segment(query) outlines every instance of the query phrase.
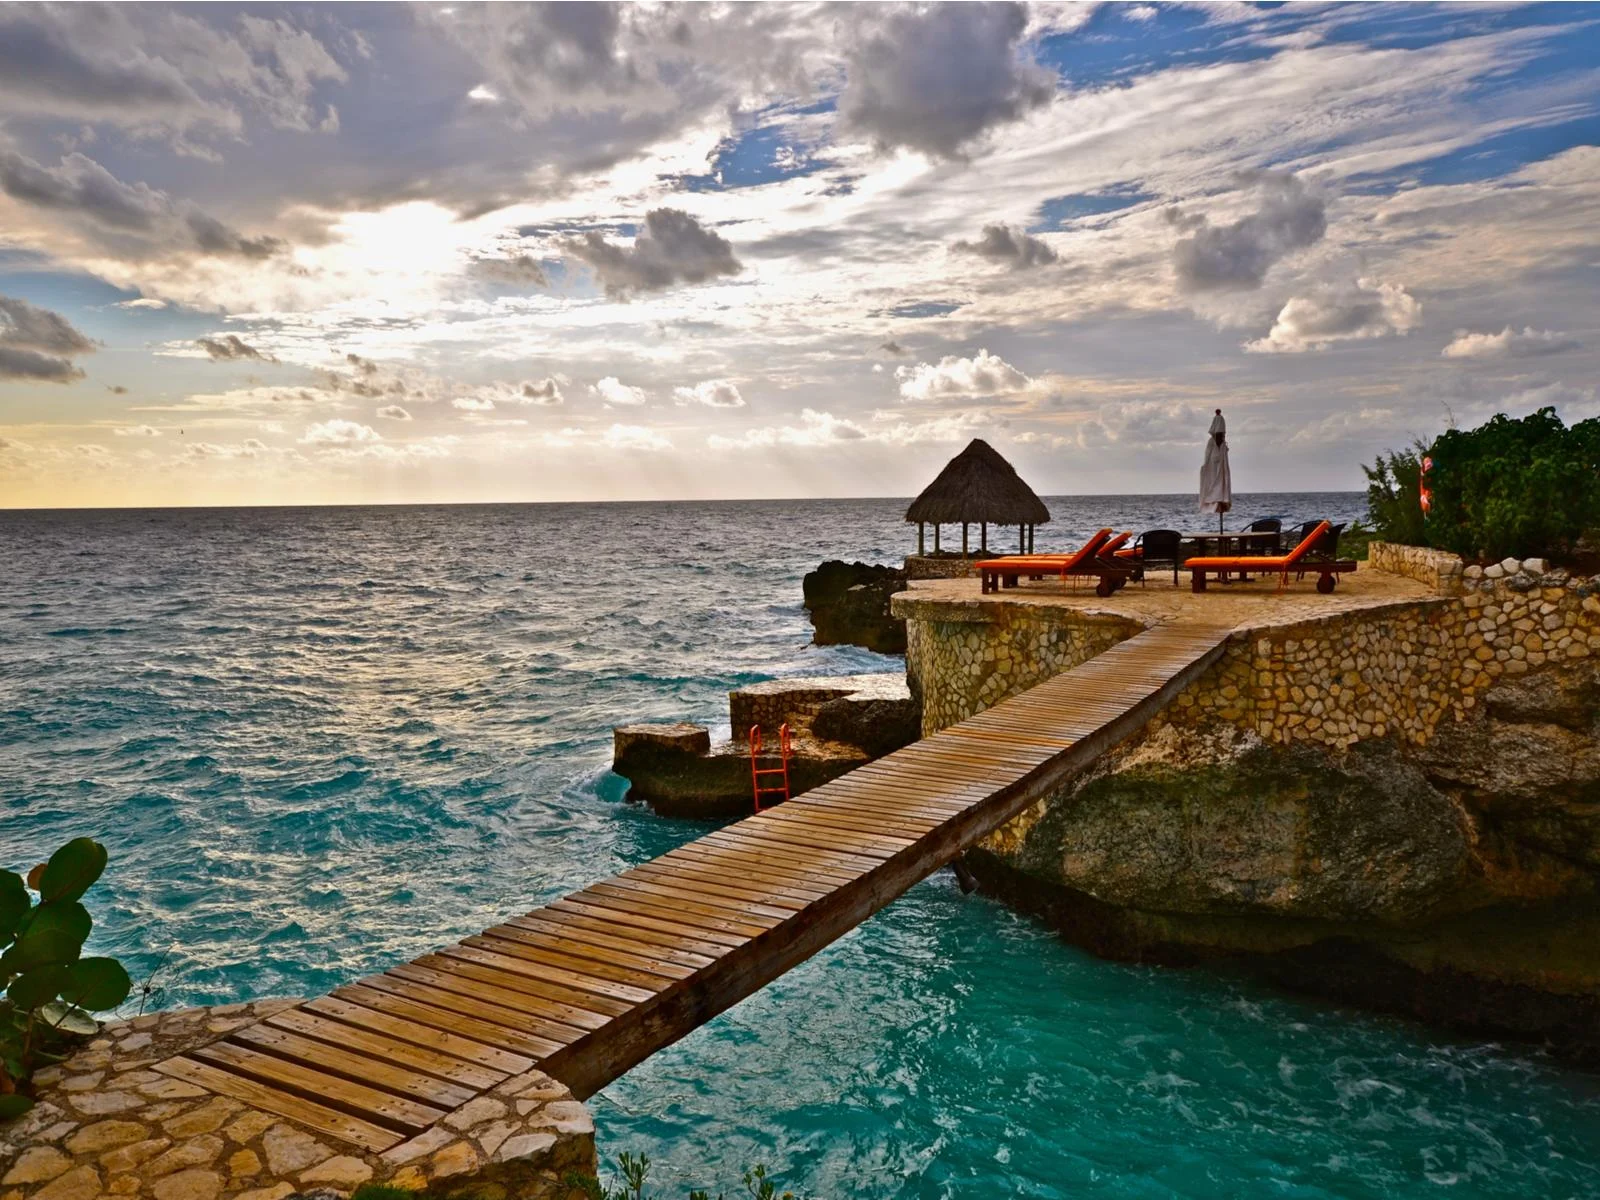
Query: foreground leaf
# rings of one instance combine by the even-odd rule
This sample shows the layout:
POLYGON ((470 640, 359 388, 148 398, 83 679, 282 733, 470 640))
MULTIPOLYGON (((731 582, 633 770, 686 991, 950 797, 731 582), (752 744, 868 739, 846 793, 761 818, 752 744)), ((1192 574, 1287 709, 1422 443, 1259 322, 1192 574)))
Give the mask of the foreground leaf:
POLYGON ((81 1010, 56 1001, 48 1004, 39 1010, 39 1017, 62 1033, 83 1036, 92 1036, 100 1031, 100 1023, 81 1010))
POLYGON ((59 964, 49 964, 29 970, 13 981, 7 992, 7 997, 19 1010, 30 1011, 39 1009, 57 998, 69 979, 67 966, 59 964))
POLYGON ((77 900, 99 879, 107 863, 108 853, 103 845, 88 838, 76 838, 64 845, 52 855, 40 877, 38 890, 45 901, 77 900))
POLYGON ((18 924, 31 908, 31 899, 28 895, 22 877, 13 872, 0 870, 0 944, 8 941, 14 934, 18 924))
POLYGON ((59 992, 63 999, 79 1008, 89 1011, 101 1011, 115 1008, 126 1000, 131 990, 131 980, 126 970, 117 960, 107 957, 83 958, 65 968, 66 979, 59 992))
POLYGON ((25 1096, 18 1094, 0 1095, 0 1121, 13 1119, 27 1113, 34 1105, 34 1101, 25 1096))

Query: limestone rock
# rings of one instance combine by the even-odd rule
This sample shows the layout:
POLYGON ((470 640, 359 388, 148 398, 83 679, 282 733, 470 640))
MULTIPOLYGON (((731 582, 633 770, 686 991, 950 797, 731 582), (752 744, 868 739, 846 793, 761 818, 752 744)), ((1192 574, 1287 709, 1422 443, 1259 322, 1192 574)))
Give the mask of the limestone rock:
POLYGON ((269 1169, 275 1177, 287 1175, 305 1168, 332 1156, 333 1152, 308 1134, 287 1125, 279 1124, 269 1129, 263 1136, 262 1142, 269 1169))
POLYGON ((0 1185, 31 1184, 46 1182, 63 1174, 71 1165, 72 1160, 60 1151, 51 1146, 36 1146, 25 1150, 6 1174, 0 1178, 0 1185))
POLYGON ((896 567, 829 560, 805 576, 802 582, 803 601, 814 628, 813 642, 818 645, 850 644, 887 654, 904 654, 906 649, 906 622, 890 614, 889 597, 905 588, 905 571, 896 567))

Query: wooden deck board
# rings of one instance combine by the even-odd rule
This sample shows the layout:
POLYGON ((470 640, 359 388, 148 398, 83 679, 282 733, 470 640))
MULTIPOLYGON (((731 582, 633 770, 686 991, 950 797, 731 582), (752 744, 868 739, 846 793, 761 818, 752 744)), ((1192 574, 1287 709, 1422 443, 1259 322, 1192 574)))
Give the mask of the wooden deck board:
POLYGON ((513 1074, 540 1066, 583 1098, 813 954, 1080 771, 1141 726, 1219 655, 1230 633, 1225 627, 1172 623, 1136 636, 1010 700, 769 810, 723 827, 668 853, 457 943, 267 1019, 157 1069, 370 1149, 383 1150, 513 1074))

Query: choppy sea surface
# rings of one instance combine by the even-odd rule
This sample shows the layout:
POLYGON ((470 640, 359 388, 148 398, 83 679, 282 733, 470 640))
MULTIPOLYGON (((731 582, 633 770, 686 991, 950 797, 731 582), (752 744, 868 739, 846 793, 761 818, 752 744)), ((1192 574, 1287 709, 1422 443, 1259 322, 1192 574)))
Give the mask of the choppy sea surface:
MULTIPOLYGON (((820 502, 0 513, 0 864, 22 869, 77 834, 107 842, 112 866, 94 893, 95 949, 123 956, 160 1006, 315 993, 417 954, 671 848, 705 829, 620 803, 622 783, 607 772, 612 724, 683 717, 726 728, 725 690, 773 676, 892 669, 898 662, 851 648, 811 648, 799 578, 824 557, 894 561, 915 543, 898 500, 820 502)), ((1531 1048, 1494 1046, 1278 994, 1224 973, 1136 968, 1101 962, 939 875, 773 985, 636 1069, 593 1100, 603 1154, 647 1152, 663 1196, 700 1186, 737 1191, 739 1170, 760 1161, 808 1197, 1600 1196, 1600 1077, 1562 1069, 1531 1048)), ((1038 546, 1059 549, 1100 525, 1190 527, 1200 522, 1189 497, 1055 498, 1038 546)), ((1241 496, 1236 515, 1360 516, 1359 495, 1241 496)))

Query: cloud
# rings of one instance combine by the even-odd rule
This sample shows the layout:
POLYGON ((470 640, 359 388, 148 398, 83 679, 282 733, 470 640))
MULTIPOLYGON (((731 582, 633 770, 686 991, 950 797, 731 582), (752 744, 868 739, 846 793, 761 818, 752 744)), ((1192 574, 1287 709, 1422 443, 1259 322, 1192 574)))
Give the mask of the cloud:
POLYGON ((335 418, 327 421, 313 424, 306 428, 299 442, 309 445, 350 446, 382 441, 380 434, 368 426, 345 419, 335 418))
POLYGON ((1006 265, 1014 269, 1025 269, 1058 262, 1058 254, 1044 241, 1025 232, 1014 231, 1004 224, 984 225, 982 239, 976 242, 958 241, 953 244, 953 250, 983 257, 1006 265))
POLYGON ((176 201, 166 193, 143 183, 129 184, 119 179, 99 163, 76 151, 66 155, 56 167, 47 167, 15 151, 0 152, 0 192, 33 208, 60 213, 94 234, 106 249, 136 257, 187 249, 221 257, 264 259, 283 249, 283 242, 273 237, 247 237, 186 201, 176 201))
POLYGON ((409 421, 413 419, 411 415, 404 407, 397 405, 387 405, 376 409, 376 416, 386 419, 398 421, 409 421))
POLYGON ((937 365, 926 362, 897 368, 896 376, 902 401, 934 401, 962 397, 982 397, 1019 393, 1033 382, 1028 376, 984 348, 972 358, 945 356, 937 365))
POLYGON ((1159 15, 1159 10, 1155 5, 1147 4, 1132 4, 1121 7, 1118 11, 1125 19, 1143 23, 1147 23, 1154 20, 1159 15))
POLYGON ((124 395, 128 393, 129 389, 123 385, 108 385, 107 390, 116 395, 124 395))
POLYGON ((494 410, 495 406, 493 399, 485 397, 458 397, 451 402, 453 408, 467 412, 485 412, 494 410))
POLYGON ((363 357, 353 352, 347 352, 344 361, 362 375, 369 376, 377 374, 379 370, 379 366, 374 360, 363 357))
POLYGON ((266 362, 277 362, 275 358, 246 343, 235 334, 226 334, 219 338, 200 337, 196 342, 213 361, 252 360, 266 362))
POLYGON ((524 382, 519 392, 523 402, 544 406, 552 406, 562 404, 564 400, 559 381, 553 377, 548 377, 535 382, 524 382))
POLYGON ((601 234, 591 231, 578 238, 566 238, 560 243, 563 250, 589 265, 609 295, 624 296, 637 291, 659 291, 678 283, 697 283, 742 272, 743 268, 730 243, 718 233, 704 228, 696 218, 678 209, 660 208, 647 212, 644 228, 628 248, 607 242, 601 234))
POLYGON ((603 434, 601 440, 604 445, 614 449, 652 451, 664 451, 672 448, 672 443, 666 436, 653 429, 636 425, 613 424, 603 434))
POLYGON ((95 344, 59 314, 18 298, 0 296, 0 379, 21 379, 64 383, 83 377, 84 372, 71 361, 75 356, 93 352, 95 344))
POLYGON ((736 408, 745 406, 745 401, 738 387, 729 380, 706 380, 689 387, 680 386, 674 389, 674 394, 680 404, 697 403, 708 407, 721 408, 736 408))
POLYGON ((713 435, 707 438, 707 445, 714 450, 747 449, 778 446, 813 447, 867 440, 868 432, 854 421, 837 417, 831 413, 807 408, 802 410, 800 425, 774 426, 755 428, 737 436, 713 435))
POLYGON ((847 82, 839 100, 839 119, 846 130, 864 135, 883 151, 906 147, 937 158, 954 159, 991 130, 1048 103, 1055 92, 1056 78, 1024 57, 1019 50, 1029 23, 1026 7, 1015 3, 935 4, 892 11, 877 30, 862 39, 849 56, 847 82))
MULTIPOLYGON (((239 102, 281 129, 333 131, 338 116, 330 105, 318 110, 313 92, 320 83, 346 81, 346 71, 316 36, 283 20, 241 14, 228 30, 209 23, 194 10, 163 10, 144 6, 30 5, 0 10, 0 114, 68 119, 117 126, 147 137, 154 130, 183 135, 199 131, 234 138, 244 130, 239 102)), ((172 143, 181 153, 204 153, 180 135, 172 143)))
POLYGON ((1262 171, 1248 177, 1258 207, 1231 224, 1213 225, 1205 215, 1191 218, 1169 209, 1169 220, 1194 232, 1174 244, 1173 259, 1179 285, 1184 291, 1245 290, 1260 287, 1268 270, 1286 255, 1322 240, 1327 228, 1325 200, 1296 176, 1283 172, 1262 171))
POLYGON ((881 343, 879 348, 889 354, 897 356, 902 356, 909 355, 911 352, 905 348, 892 338, 881 343))
POLYGON ((647 400, 647 394, 643 389, 623 384, 614 376, 608 376, 591 385, 590 392, 600 397, 605 403, 615 406, 634 406, 643 405, 647 400))
POLYGON ((473 256, 468 267, 469 275, 482 282, 520 287, 547 287, 550 281, 542 265, 528 254, 524 253, 510 257, 473 256))
POLYGON ((227 460, 245 458, 252 459, 260 457, 270 452, 270 448, 259 439, 249 438, 241 443, 225 444, 202 442, 189 443, 185 445, 182 454, 184 458, 192 462, 207 460, 227 460))
POLYGON ((1334 342, 1382 337, 1409 332, 1421 319, 1421 304, 1400 285, 1362 279, 1352 287, 1323 289, 1310 295, 1291 298, 1282 308, 1266 337, 1244 344, 1244 350, 1254 353, 1295 353, 1325 349, 1334 342))
POLYGON ((1527 326, 1520 332, 1508 326, 1498 334, 1474 333, 1458 329, 1453 340, 1442 350, 1441 355, 1448 358, 1522 358, 1549 355, 1577 348, 1580 342, 1564 333, 1536 330, 1527 326))
POLYGON ((116 427, 113 431, 116 436, 123 437, 144 437, 153 438, 161 436, 160 430, 148 425, 116 427))

